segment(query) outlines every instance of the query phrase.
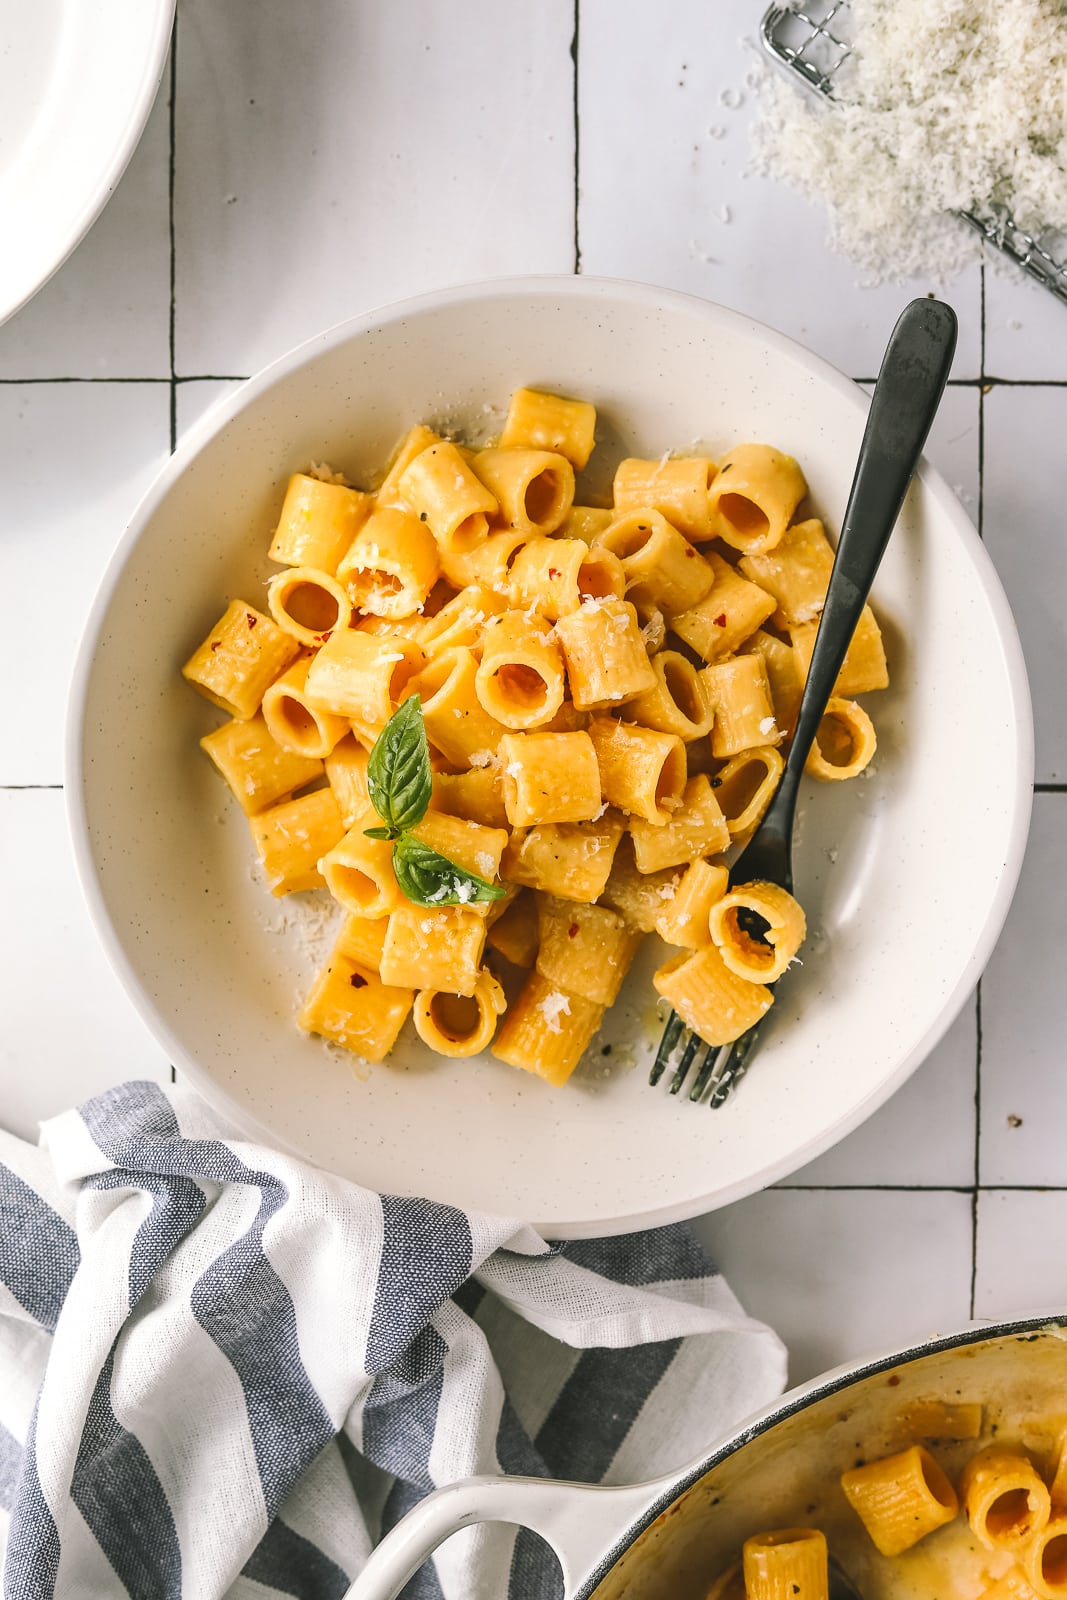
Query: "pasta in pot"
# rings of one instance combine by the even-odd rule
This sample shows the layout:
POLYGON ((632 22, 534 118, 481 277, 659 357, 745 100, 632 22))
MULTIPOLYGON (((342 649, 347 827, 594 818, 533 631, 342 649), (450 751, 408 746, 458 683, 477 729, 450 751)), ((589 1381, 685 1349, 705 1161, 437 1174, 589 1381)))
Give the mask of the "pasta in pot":
MULTIPOLYGON (((586 401, 524 388, 514 391, 500 439, 473 449, 419 422, 401 440, 375 491, 315 465, 290 477, 268 551, 280 568, 268 585, 269 617, 235 598, 183 667, 184 677, 229 718, 200 742, 242 807, 273 895, 326 887, 344 913, 334 946, 298 1016, 300 1026, 371 1061, 385 1060, 407 1023, 443 1058, 484 1051, 555 1086, 568 1080, 624 981, 639 944, 653 933, 667 945, 654 987, 709 1044, 733 1040, 774 1003, 773 985, 804 939, 804 914, 789 894, 768 884, 728 892, 727 853, 751 834, 773 796, 783 765, 833 557, 820 521, 803 515, 802 467, 768 443, 740 443, 725 454, 626 458, 616 468, 610 505, 589 505, 578 482, 595 446, 596 409, 586 401)), ((866 607, 809 762, 814 775, 840 783, 865 768, 876 746, 871 719, 853 699, 889 681, 879 627, 866 607)), ((1043 1566, 1055 1596, 1060 1546, 1054 1542, 1043 1566)), ((758 1556, 769 1575, 786 1559, 784 1547, 758 1556)))

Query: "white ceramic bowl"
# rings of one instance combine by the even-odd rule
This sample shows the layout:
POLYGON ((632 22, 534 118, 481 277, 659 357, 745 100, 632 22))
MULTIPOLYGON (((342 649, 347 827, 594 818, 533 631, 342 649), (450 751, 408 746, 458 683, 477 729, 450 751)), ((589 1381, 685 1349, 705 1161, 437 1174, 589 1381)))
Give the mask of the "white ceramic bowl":
POLYGON ((924 466, 894 535, 874 593, 888 641, 894 687, 871 702, 881 745, 871 775, 846 785, 814 785, 802 796, 796 879, 812 928, 801 969, 787 979, 756 1063, 726 1109, 712 1113, 647 1088, 645 1069, 659 1032, 645 963, 632 977, 586 1062, 564 1090, 491 1060, 446 1062, 406 1039, 390 1061, 359 1082, 336 1053, 297 1031, 293 1014, 313 968, 299 930, 275 931, 286 911, 251 880, 248 826, 195 743, 219 718, 180 680, 178 668, 233 595, 262 600, 268 540, 289 471, 325 459, 358 480, 380 464, 405 427, 419 419, 485 430, 521 382, 593 399, 600 415, 596 476, 606 485, 621 453, 651 456, 701 443, 715 455, 741 439, 764 439, 797 456, 832 530, 843 511, 867 408, 862 391, 801 347, 745 318, 698 300, 635 284, 569 278, 516 280, 452 290, 346 323, 305 345, 247 384, 188 439, 142 502, 106 576, 84 639, 71 706, 68 796, 79 869, 101 937, 132 998, 180 1071, 246 1129, 367 1185, 524 1217, 557 1238, 604 1234, 693 1215, 755 1190, 813 1157, 869 1115, 919 1065, 976 982, 1004 918, 1020 864, 1030 806, 1032 739, 1027 686, 1015 629, 996 575, 968 519, 939 476, 924 466))
POLYGON ((0 215, 3 219, 3 246, 0 250, 0 323, 19 309, 57 269, 84 236, 113 192, 139 139, 155 97, 166 58, 175 0, 31 0, 4 8, 4 36, 0 46, 0 215))

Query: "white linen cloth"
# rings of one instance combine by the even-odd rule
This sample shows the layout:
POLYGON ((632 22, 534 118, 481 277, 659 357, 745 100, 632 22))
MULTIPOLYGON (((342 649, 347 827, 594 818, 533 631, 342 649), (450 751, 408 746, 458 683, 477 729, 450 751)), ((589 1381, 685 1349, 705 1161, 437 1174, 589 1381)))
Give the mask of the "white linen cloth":
MULTIPOLYGON (((338 1600, 375 1540, 430 1488, 475 1473, 509 1472, 608 1482, 639 1481, 680 1466, 783 1386, 785 1352, 771 1329, 746 1317, 723 1279, 682 1225, 601 1241, 550 1245, 523 1222, 368 1191, 238 1137, 190 1093, 133 1081, 45 1123, 38 1148, 0 1132, 0 1524, 7 1600, 268 1600, 276 1595, 338 1600)), ((453 1537, 405 1590, 420 1600, 547 1600, 559 1592, 558 1567, 535 1536, 494 1524, 453 1537)))

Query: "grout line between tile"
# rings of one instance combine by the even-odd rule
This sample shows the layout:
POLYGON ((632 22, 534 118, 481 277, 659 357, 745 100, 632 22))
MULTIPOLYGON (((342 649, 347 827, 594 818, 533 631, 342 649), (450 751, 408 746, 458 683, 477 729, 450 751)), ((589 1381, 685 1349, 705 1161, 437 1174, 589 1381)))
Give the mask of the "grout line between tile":
POLYGON ((177 401, 176 366, 176 258, 175 235, 175 184, 178 17, 176 11, 171 41, 170 64, 169 147, 168 206, 169 247, 169 299, 168 330, 170 401, 170 451, 175 451, 177 440, 177 401))
POLYGON ((573 241, 574 245, 574 273, 578 275, 582 271, 579 223, 580 191, 579 71, 580 0, 574 0, 574 21, 570 52, 572 61, 574 170, 573 176, 574 200, 573 241))
POLYGON ((783 1191, 812 1193, 821 1192, 869 1192, 945 1194, 970 1195, 974 1193, 987 1194, 1011 1192, 1026 1193, 1067 1193, 1067 1185, 990 1183, 986 1184, 896 1184, 890 1183, 812 1184, 784 1183, 772 1184, 767 1192, 783 1191))

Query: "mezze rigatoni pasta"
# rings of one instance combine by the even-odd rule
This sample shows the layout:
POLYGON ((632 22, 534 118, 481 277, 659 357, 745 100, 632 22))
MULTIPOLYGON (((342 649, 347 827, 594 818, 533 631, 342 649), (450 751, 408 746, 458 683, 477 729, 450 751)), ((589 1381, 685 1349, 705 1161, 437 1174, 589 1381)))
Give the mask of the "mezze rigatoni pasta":
MULTIPOLYGON (((834 555, 818 519, 797 517, 807 489, 799 463, 768 444, 743 442, 716 461, 702 455, 619 462, 611 506, 582 504, 576 481, 594 447, 596 409, 586 402, 519 388, 497 443, 472 449, 419 423, 403 438, 374 492, 318 466, 291 477, 269 550, 280 569, 268 586, 268 614, 235 598, 183 668, 184 677, 230 719, 200 741, 242 808, 273 895, 327 888, 343 914, 335 945, 299 1011, 299 1026, 376 1063, 388 1056, 408 1018, 426 1046, 447 1057, 491 1050, 499 1059, 561 1085, 572 1074, 647 935, 673 947, 653 977, 657 991, 711 1045, 729 1042, 765 1013, 806 932, 802 908, 780 889, 754 883, 728 894, 725 855, 754 832, 780 777, 834 555)), ((864 769, 876 748, 872 723, 853 696, 888 684, 881 633, 868 607, 849 651, 808 765, 812 775, 837 782, 864 769)))

